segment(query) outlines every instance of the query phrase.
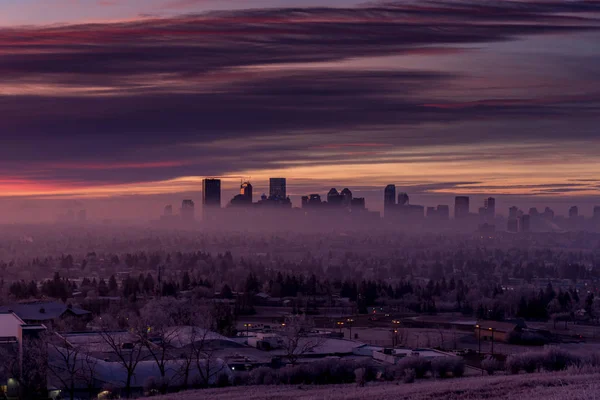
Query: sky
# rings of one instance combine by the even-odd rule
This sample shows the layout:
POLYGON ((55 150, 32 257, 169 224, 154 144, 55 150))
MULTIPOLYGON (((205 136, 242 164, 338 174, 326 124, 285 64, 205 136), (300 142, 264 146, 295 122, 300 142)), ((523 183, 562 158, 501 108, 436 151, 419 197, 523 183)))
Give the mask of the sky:
POLYGON ((145 218, 160 213, 164 202, 176 204, 188 196, 199 202, 202 177, 223 177, 228 198, 242 179, 251 179, 258 192, 265 191, 269 176, 287 176, 289 191, 296 206, 301 195, 348 187, 365 198, 370 209, 381 209, 383 187, 390 182, 411 195, 411 201, 428 205, 451 204, 454 194, 472 195, 476 202, 491 194, 499 199, 499 207, 552 205, 561 213, 571 204, 582 204, 582 213, 589 215, 600 194, 600 1, 413 1, 367 2, 337 0, 0 0, 0 193, 0 222, 23 217, 34 219, 49 217, 39 209, 53 203, 52 214, 71 207, 88 208, 100 217, 108 217, 118 209, 125 215, 145 218))

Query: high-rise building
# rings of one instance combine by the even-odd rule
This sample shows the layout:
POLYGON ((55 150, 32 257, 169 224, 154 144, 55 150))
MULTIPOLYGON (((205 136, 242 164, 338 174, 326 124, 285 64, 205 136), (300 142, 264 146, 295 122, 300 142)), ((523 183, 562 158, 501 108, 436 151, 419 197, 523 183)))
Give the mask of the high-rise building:
POLYGON ((352 202, 353 197, 352 193, 348 188, 344 188, 340 194, 342 198, 342 205, 345 207, 350 207, 352 202))
POLYGON ((253 187, 250 182, 246 181, 241 184, 240 189, 240 194, 247 203, 252 203, 253 199, 253 187))
POLYGON ((192 200, 187 199, 182 201, 181 213, 181 217, 183 221, 188 222, 193 221, 195 218, 195 205, 193 201, 194 200, 192 200))
POLYGON ((365 198, 352 198, 351 201, 351 209, 354 211, 361 211, 366 209, 366 207, 365 198))
POLYGON ((550 208, 548 207, 546 207, 543 213, 543 217, 548 220, 553 220, 555 215, 554 211, 550 208))
POLYGON ((431 219, 433 218, 437 218, 438 216, 437 209, 434 207, 427 207, 426 212, 426 216, 431 219))
POLYGON ((491 220, 494 220, 496 215, 496 199, 491 197, 484 200, 484 208, 486 209, 486 213, 487 217, 491 220))
POLYGON ((394 208, 396 204, 396 187, 393 183, 386 186, 384 193, 384 216, 388 216, 392 213, 394 208))
POLYGON ((327 195, 327 201, 328 205, 337 206, 341 206, 342 204, 343 199, 339 192, 335 188, 331 188, 327 195))
POLYGON ((578 218, 579 214, 579 211, 577 206, 572 206, 569 210, 569 217, 572 218, 578 218))
POLYGON ((600 221, 600 206, 595 206, 593 210, 593 219, 597 221, 600 221))
POLYGON ((467 196, 459 196, 455 197, 455 219, 460 219, 468 217, 470 209, 470 198, 467 196))
POLYGON ((221 179, 203 179, 202 185, 203 197, 203 209, 212 208, 221 208, 221 179))
POLYGON ((518 218, 518 215, 519 211, 518 207, 514 206, 513 206, 509 208, 509 219, 514 219, 518 218))
POLYGON ((301 198, 301 202, 302 208, 305 208, 309 203, 309 196, 302 196, 301 198))
POLYGON ((410 200, 408 194, 404 192, 402 192, 398 194, 398 205, 401 206, 405 206, 409 204, 410 202, 410 200))
POLYGON ((519 220, 516 218, 509 218, 507 224, 507 230, 510 232, 514 233, 518 232, 519 226, 519 220))
POLYGON ((520 216, 519 221, 519 227, 521 232, 530 232, 531 228, 531 218, 529 215, 525 214, 520 216))
POLYGON ((277 199, 286 199, 287 195, 286 178, 270 178, 269 197, 277 199))
POLYGON ((440 220, 449 220, 450 216, 449 206, 447 205, 438 205, 437 208, 437 214, 440 220))

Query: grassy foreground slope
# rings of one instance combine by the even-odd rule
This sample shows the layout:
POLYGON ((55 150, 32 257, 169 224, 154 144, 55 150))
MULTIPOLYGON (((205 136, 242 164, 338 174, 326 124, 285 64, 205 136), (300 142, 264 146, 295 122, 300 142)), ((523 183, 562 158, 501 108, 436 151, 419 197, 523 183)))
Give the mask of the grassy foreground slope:
POLYGON ((326 399, 341 400, 408 399, 414 400, 445 399, 484 399, 493 400, 497 399, 556 400, 600 400, 600 374, 541 373, 525 375, 469 378, 420 382, 412 384, 381 383, 368 385, 362 388, 352 385, 310 386, 243 386, 230 388, 183 392, 184 393, 154 397, 153 400, 187 400, 204 399, 227 400, 289 399, 300 400, 326 399))

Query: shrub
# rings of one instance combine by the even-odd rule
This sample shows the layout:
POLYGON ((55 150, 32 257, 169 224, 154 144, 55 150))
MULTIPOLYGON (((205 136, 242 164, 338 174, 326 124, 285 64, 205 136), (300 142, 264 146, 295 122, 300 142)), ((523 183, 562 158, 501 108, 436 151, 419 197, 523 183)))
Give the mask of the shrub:
POLYGON ((247 371, 236 371, 233 376, 233 385, 236 386, 240 386, 249 385, 251 382, 250 377, 250 373, 247 371))
POLYGON ((409 383, 414 383, 416 379, 416 374, 414 369, 405 369, 403 372, 403 382, 408 384, 409 383))
POLYGON ((522 363, 520 355, 514 354, 508 356, 505 365, 507 372, 511 373, 512 374, 517 374, 521 371, 522 367, 522 363))
POLYGON ((366 381, 365 379, 366 373, 366 369, 363 367, 355 369, 354 373, 355 375, 355 380, 358 385, 362 387, 363 386, 364 386, 366 381))
POLYGON ((465 363, 463 359, 458 357, 453 357, 453 359, 451 362, 451 370, 454 378, 455 377, 456 378, 464 376, 465 370, 465 363))
POLYGON ((424 378, 427 373, 431 371, 431 362, 424 359, 424 358, 417 356, 409 356, 411 357, 406 357, 400 360, 397 365, 400 370, 413 369, 415 373, 416 378, 420 379, 424 378))
POLYGON ((216 385, 217 387, 221 388, 225 387, 230 386, 231 383, 229 377, 226 373, 222 373, 217 376, 216 385))
POLYGON ((581 364, 581 359, 574 355, 563 350, 554 348, 548 350, 543 354, 542 365, 545 370, 550 371, 559 371, 564 370, 571 366, 575 366, 581 364))
POLYGON ((274 371, 270 368, 266 367, 260 367, 255 369, 250 372, 250 380, 251 384, 256 385, 270 385, 275 383, 275 375, 274 371))
POLYGON ((450 372, 455 377, 463 377, 465 369, 464 359, 457 357, 436 357, 431 363, 432 372, 437 376, 441 378, 447 378, 450 372))
POLYGON ((489 375, 493 375, 496 372, 502 370, 502 363, 498 360, 491 356, 487 356, 481 363, 481 368, 486 371, 489 375))
POLYGON ((431 363, 432 372, 439 378, 446 378, 451 369, 449 357, 435 357, 431 363))

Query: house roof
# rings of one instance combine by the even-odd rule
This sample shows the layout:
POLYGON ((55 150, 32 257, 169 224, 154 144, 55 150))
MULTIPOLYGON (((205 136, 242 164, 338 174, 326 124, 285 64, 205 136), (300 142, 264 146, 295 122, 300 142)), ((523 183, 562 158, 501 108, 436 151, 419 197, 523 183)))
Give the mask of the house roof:
POLYGON ((65 304, 58 302, 32 302, 30 303, 19 303, 3 306, 0 307, 0 313, 5 312, 12 312, 24 321, 46 321, 56 319, 69 312, 77 316, 86 315, 90 314, 90 312, 76 307, 69 307, 65 304))

